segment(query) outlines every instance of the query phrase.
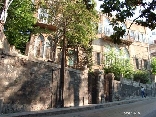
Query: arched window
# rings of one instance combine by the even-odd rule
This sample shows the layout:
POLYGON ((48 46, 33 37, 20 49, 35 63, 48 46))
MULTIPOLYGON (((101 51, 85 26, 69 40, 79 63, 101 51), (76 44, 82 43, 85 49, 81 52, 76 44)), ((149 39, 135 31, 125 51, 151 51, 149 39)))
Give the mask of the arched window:
POLYGON ((46 47, 50 47, 54 44, 52 44, 52 39, 53 39, 51 35, 50 34, 47 38, 46 43, 46 47))
POLYGON ((37 57, 43 57, 44 47, 44 37, 41 33, 38 37, 38 38, 35 39, 34 52, 34 56, 37 57))
POLYGON ((124 54, 123 58, 126 59, 130 59, 130 56, 128 51, 127 48, 124 47, 122 51, 123 51, 123 56, 124 54))
POLYGON ((111 51, 111 46, 109 45, 105 45, 104 52, 107 53, 111 51))
POLYGON ((115 46, 114 51, 115 49, 115 54, 118 55, 120 54, 120 50, 119 47, 115 46))
POLYGON ((53 53, 52 49, 54 44, 54 40, 53 40, 52 36, 49 35, 46 41, 45 42, 44 51, 45 49, 44 54, 44 58, 48 59, 52 59, 52 53, 53 53))

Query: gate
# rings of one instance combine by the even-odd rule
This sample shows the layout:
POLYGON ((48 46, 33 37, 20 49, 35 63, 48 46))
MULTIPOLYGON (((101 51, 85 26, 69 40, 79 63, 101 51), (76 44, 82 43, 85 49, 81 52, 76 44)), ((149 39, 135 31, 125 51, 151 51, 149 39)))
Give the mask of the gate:
POLYGON ((94 73, 89 73, 88 76, 88 95, 89 93, 88 102, 90 104, 97 104, 98 102, 98 74, 94 73))

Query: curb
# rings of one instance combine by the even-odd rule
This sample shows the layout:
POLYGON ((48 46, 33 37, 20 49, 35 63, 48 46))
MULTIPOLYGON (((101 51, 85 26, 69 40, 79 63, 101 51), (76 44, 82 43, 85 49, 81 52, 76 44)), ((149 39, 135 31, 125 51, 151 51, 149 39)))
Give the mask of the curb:
POLYGON ((156 98, 138 98, 140 99, 136 98, 138 99, 132 99, 119 101, 111 102, 100 104, 93 104, 85 106, 77 107, 64 108, 50 109, 42 111, 25 112, 14 113, 6 114, 5 114, 1 116, 0 117, 42 117, 54 115, 66 114, 69 113, 80 112, 84 111, 97 109, 110 107, 112 106, 126 104, 132 103, 145 100, 154 99, 156 98))

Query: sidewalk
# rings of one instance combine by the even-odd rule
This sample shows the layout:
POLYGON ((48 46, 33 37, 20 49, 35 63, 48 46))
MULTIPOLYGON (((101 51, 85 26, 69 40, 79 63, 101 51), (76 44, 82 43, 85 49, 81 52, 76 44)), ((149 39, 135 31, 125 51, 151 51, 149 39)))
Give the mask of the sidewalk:
POLYGON ((112 106, 125 104, 132 103, 139 101, 147 100, 151 99, 155 99, 155 97, 150 97, 144 98, 138 97, 140 98, 130 99, 119 101, 111 102, 100 104, 92 104, 85 106, 76 107, 64 108, 58 108, 50 109, 42 111, 25 112, 16 113, 12 113, 8 114, 0 115, 0 117, 39 117, 43 116, 42 117, 46 116, 55 115, 70 113, 83 111, 97 109, 110 107, 112 106))

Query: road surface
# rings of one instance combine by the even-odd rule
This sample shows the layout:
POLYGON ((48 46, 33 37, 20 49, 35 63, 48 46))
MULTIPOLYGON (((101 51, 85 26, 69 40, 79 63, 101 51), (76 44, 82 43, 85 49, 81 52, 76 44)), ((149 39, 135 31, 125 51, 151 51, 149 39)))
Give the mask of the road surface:
POLYGON ((46 117, 156 117, 156 99, 150 99, 148 100, 139 101, 137 102, 128 104, 118 105, 111 107, 103 108, 99 109, 91 110, 80 112, 64 114, 59 115, 47 116, 43 116, 46 117))

